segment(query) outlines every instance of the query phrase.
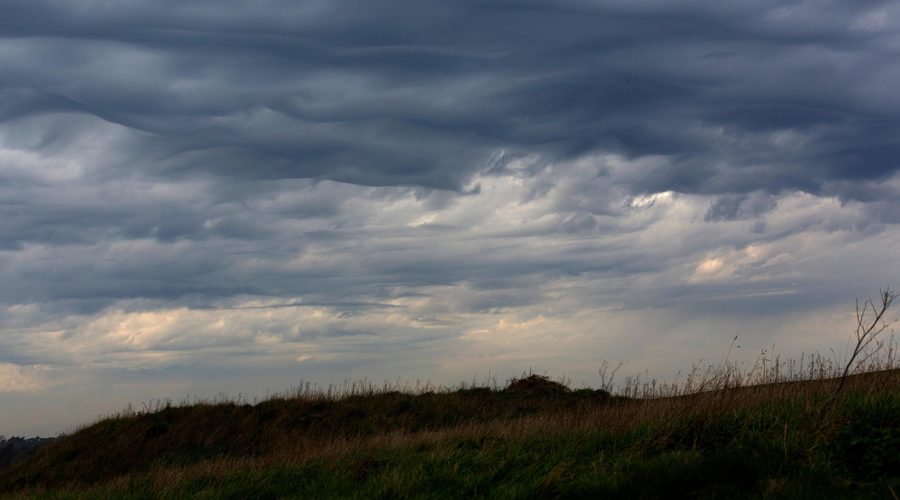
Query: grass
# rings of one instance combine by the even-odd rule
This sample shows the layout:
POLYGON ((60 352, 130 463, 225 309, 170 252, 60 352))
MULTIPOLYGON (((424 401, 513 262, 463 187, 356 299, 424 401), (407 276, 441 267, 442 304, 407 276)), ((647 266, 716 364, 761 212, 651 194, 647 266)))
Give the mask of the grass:
POLYGON ((394 385, 350 384, 321 391, 306 385, 254 405, 242 400, 173 405, 167 402, 110 416, 61 439, 0 475, 1 498, 436 498, 892 498, 900 489, 900 375, 893 341, 862 357, 838 393, 844 366, 818 356, 783 362, 763 355, 752 367, 726 362, 692 369, 682 380, 669 384, 630 378, 614 390, 571 390, 563 384, 535 375, 513 380, 505 387, 403 388, 394 385))

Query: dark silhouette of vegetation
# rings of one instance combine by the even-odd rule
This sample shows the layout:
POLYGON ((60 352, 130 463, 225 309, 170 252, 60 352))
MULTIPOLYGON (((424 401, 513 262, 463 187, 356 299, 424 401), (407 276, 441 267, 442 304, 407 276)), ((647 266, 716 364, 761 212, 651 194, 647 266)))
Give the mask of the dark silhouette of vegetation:
POLYGON ((566 393, 570 391, 570 388, 560 382, 551 381, 547 376, 532 374, 510 382, 506 388, 507 391, 514 392, 539 393, 566 393))
POLYGON ((55 441, 57 438, 45 438, 37 437, 28 439, 14 436, 7 439, 0 436, 0 471, 7 469, 14 464, 23 460, 29 457, 45 446, 55 441))

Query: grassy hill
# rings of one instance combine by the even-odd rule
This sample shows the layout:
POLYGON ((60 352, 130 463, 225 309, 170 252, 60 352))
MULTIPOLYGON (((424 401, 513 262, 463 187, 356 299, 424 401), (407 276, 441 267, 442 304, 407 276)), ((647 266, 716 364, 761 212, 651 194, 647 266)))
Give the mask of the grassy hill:
POLYGON ((0 475, 0 496, 7 498, 732 498, 892 498, 900 489, 900 370, 880 370, 851 377, 832 406, 828 404, 838 384, 830 372, 810 370, 784 377, 784 365, 755 380, 721 367, 671 386, 629 380, 616 397, 603 390, 573 390, 539 375, 514 380, 505 388, 470 387, 412 392, 360 383, 331 393, 302 388, 253 405, 237 401, 186 405, 162 404, 150 411, 125 411, 66 436, 0 475))

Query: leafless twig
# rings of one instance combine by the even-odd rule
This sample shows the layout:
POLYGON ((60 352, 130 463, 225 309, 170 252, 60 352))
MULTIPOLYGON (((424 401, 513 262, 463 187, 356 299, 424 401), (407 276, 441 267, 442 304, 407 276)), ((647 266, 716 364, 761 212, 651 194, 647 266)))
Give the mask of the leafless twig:
MULTIPOLYGON (((865 352, 869 345, 875 340, 878 335, 890 327, 898 319, 886 320, 885 315, 893 300, 899 295, 888 287, 880 291, 880 306, 876 306, 871 297, 865 301, 861 311, 857 299, 856 304, 856 327, 855 334, 857 342, 853 351, 845 367, 839 384, 822 413, 823 417, 830 410, 844 386, 854 362, 860 354, 865 352), (866 318, 870 310, 874 317, 870 322, 866 318)), ((864 360, 872 354, 864 354, 864 360)))

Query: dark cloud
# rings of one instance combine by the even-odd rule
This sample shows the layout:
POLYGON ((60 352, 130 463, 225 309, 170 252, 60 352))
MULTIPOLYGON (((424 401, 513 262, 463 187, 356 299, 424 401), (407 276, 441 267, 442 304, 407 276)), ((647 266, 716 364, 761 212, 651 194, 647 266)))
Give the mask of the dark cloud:
POLYGON ((704 217, 705 222, 729 221, 730 220, 747 219, 760 216, 766 213, 774 208, 776 203, 774 198, 764 193, 757 192, 751 194, 725 195, 719 197, 711 204, 704 217))
POLYGON ((549 163, 603 151, 617 151, 633 157, 664 155, 672 163, 650 179, 632 180, 633 191, 723 192, 795 189, 817 192, 826 182, 846 179, 876 182, 896 172, 900 110, 891 85, 897 75, 888 39, 893 25, 878 25, 877 9, 891 6, 885 2, 831 3, 823 10, 798 3, 768 2, 737 6, 698 2, 673 4, 561 2, 327 2, 292 5, 280 1, 253 4, 136 2, 108 5, 89 2, 7 2, 1 27, 6 63, 0 97, 0 115, 6 120, 49 113, 87 113, 143 133, 124 146, 143 172, 164 177, 202 173, 246 179, 315 178, 369 185, 413 185, 457 190, 502 150, 508 159, 536 153, 549 163), (800 141, 791 145, 778 141, 791 133, 800 141))
POLYGON ((723 196, 716 200, 710 207, 705 216, 705 221, 711 221, 732 220, 738 217, 742 202, 746 200, 746 195, 741 196, 723 196))

